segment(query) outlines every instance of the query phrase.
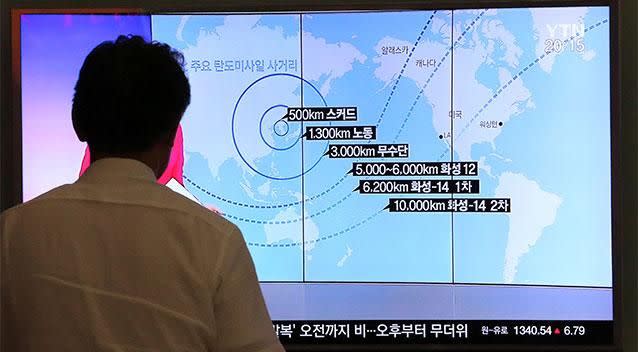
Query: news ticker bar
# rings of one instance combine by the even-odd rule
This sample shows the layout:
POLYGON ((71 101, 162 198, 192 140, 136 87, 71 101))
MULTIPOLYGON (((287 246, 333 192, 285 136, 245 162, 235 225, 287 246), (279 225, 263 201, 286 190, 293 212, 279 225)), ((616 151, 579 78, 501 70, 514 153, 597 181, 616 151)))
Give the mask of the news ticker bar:
POLYGON ((417 321, 397 320, 383 321, 379 320, 323 321, 273 321, 273 328, 283 344, 497 344, 513 344, 518 345, 533 344, 556 345, 613 345, 613 321, 545 321, 527 320, 523 321, 491 320, 435 320, 417 321))

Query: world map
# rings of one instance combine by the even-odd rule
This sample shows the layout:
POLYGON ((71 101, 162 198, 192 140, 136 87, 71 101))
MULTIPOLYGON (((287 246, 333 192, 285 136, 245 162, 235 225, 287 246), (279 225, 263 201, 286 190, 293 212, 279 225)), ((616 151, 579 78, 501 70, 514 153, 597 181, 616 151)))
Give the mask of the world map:
MULTIPOLYGON (((388 12, 239 15, 159 15, 152 18, 153 38, 183 51, 193 99, 182 121, 185 150, 184 180, 188 190, 203 204, 216 206, 226 218, 239 226, 251 251, 260 280, 268 282, 356 282, 506 284, 611 287, 611 235, 609 53, 609 14, 606 8, 578 7, 570 8, 495 9, 388 12), (449 162, 478 161, 479 198, 510 198, 512 211, 503 213, 417 212, 388 212, 388 195, 356 193, 360 178, 349 173, 356 158, 330 158, 324 152, 334 142, 303 139, 304 126, 327 126, 325 122, 292 123, 281 119, 289 107, 357 106, 358 124, 377 127, 376 140, 363 143, 408 143, 410 161, 449 162)), ((428 195, 446 200, 457 195, 428 195)))

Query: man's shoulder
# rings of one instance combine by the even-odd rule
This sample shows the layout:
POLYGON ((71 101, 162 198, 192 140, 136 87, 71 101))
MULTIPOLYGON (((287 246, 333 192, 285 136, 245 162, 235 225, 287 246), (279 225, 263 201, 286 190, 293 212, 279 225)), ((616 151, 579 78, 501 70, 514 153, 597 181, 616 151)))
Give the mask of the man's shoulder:
POLYGON ((53 199, 57 199, 62 195, 67 192, 70 185, 66 184, 52 189, 32 199, 14 206, 2 212, 2 217, 5 218, 27 211, 31 209, 42 205, 53 199))
POLYGON ((106 206, 138 206, 160 212, 165 212, 167 217, 172 215, 179 217, 181 221, 194 222, 197 226, 206 228, 208 233, 226 236, 239 230, 236 226, 221 215, 176 192, 165 186, 154 183, 142 188, 134 187, 128 193, 126 189, 117 190, 112 193, 93 193, 94 189, 91 185, 84 185, 75 183, 57 187, 26 202, 8 209, 1 214, 3 225, 11 218, 20 218, 33 213, 40 213, 48 208, 58 212, 64 210, 64 205, 80 202, 87 202, 102 203, 106 206))
POLYGON ((160 205, 165 208, 178 212, 193 219, 201 225, 209 227, 215 230, 219 233, 229 235, 234 232, 238 231, 237 226, 223 217, 221 213, 214 211, 179 193, 165 186, 157 184, 158 191, 161 196, 160 205))

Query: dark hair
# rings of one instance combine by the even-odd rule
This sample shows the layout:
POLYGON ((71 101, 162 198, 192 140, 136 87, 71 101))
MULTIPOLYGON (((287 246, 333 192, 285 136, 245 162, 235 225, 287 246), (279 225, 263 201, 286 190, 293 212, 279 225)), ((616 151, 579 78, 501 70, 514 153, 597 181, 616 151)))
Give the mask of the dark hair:
POLYGON ((183 68, 184 60, 183 55, 166 44, 146 41, 141 36, 120 36, 114 41, 105 41, 93 49, 86 58, 80 71, 73 98, 72 115, 73 126, 80 139, 87 142, 91 150, 107 153, 116 153, 139 152, 147 150, 177 128, 183 114, 190 102, 190 86, 183 68))

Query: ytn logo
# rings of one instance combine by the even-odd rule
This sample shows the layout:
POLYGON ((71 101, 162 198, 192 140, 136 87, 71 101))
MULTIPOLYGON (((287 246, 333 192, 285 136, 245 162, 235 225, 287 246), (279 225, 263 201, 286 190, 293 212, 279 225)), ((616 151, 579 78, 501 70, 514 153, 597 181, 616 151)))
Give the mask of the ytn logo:
POLYGON ((583 37, 585 33, 585 27, 584 23, 576 23, 568 24, 562 23, 564 24, 547 24, 546 28, 550 38, 559 39, 565 39, 576 36, 583 37))

